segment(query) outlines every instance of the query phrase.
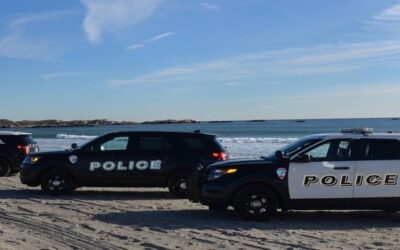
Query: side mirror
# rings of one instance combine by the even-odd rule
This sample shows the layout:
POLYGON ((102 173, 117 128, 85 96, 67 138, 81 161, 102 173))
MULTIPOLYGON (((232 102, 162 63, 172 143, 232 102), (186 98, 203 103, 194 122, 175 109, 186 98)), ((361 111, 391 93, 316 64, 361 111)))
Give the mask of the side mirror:
POLYGON ((302 163, 307 163, 311 162, 311 159, 309 155, 305 154, 303 155, 298 156, 292 160, 293 162, 302 163))
POLYGON ((286 159, 287 157, 287 156, 283 151, 279 150, 275 152, 275 157, 278 158, 276 159, 280 161, 286 159))
POLYGON ((79 146, 75 143, 74 142, 71 146, 72 149, 77 149, 78 147, 79 146))

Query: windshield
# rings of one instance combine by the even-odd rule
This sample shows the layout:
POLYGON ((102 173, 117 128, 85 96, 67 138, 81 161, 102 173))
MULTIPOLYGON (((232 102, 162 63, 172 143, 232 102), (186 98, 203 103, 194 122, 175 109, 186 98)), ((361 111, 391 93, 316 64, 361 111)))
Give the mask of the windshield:
POLYGON ((91 145, 89 144, 91 144, 95 141, 99 139, 99 137, 97 137, 81 145, 76 145, 78 146, 77 149, 81 149, 85 150, 86 148, 87 147, 91 145))
MULTIPOLYGON (((290 157, 291 156, 303 149, 304 149, 312 145, 321 140, 320 138, 313 138, 305 137, 307 138, 303 138, 295 142, 285 146, 278 150, 284 152, 284 154, 285 154, 290 157)), ((272 154, 263 157, 263 158, 272 159, 270 160, 275 159, 275 153, 270 153, 272 154)))

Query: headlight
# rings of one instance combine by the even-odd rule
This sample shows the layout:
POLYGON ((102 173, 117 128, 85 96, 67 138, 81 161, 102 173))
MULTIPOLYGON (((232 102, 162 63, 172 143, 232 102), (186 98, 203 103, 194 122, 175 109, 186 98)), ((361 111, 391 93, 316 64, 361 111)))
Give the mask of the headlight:
POLYGON ((208 176, 207 180, 215 180, 219 178, 224 175, 226 175, 233 174, 237 172, 237 168, 227 168, 223 169, 216 169, 212 170, 208 176))
POLYGON ((33 164, 37 163, 40 159, 40 157, 35 157, 36 156, 32 157, 26 157, 24 161, 24 163, 29 164, 33 164))

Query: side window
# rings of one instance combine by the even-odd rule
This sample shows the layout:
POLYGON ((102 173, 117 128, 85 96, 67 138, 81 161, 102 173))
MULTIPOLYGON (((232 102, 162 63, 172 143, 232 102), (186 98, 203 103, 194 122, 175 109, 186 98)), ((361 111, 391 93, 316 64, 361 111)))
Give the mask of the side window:
POLYGON ((166 138, 159 136, 141 136, 143 137, 139 137, 138 140, 137 149, 140 150, 148 151, 151 150, 164 150, 172 148, 171 144, 166 138))
POLYGON ((385 140, 375 139, 372 139, 368 140, 363 140, 362 145, 362 160, 395 160, 400 159, 400 141, 396 140, 385 140))
POLYGON ((309 155, 312 161, 324 160, 326 159, 328 155, 329 149, 331 146, 331 142, 327 143, 325 143, 313 149, 306 153, 307 154, 309 155))
POLYGON ((116 137, 105 142, 100 145, 100 151, 123 151, 127 150, 129 141, 129 137, 125 136, 120 136, 122 137, 116 137))
POLYGON ((196 137, 184 137, 183 139, 186 145, 187 144, 190 148, 200 150, 205 149, 207 147, 206 145, 200 138, 196 137))
POLYGON ((350 160, 351 154, 351 141, 349 140, 330 140, 302 154, 305 154, 309 156, 311 161, 313 162, 330 161, 343 161, 350 160))

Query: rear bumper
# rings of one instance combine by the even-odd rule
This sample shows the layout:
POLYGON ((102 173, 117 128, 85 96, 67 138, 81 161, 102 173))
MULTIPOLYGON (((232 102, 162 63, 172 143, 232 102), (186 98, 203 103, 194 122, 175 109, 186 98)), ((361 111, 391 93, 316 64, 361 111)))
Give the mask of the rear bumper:
POLYGON ((15 160, 11 162, 11 171, 9 172, 13 173, 16 173, 20 171, 20 166, 23 160, 24 159, 15 159, 15 160))

